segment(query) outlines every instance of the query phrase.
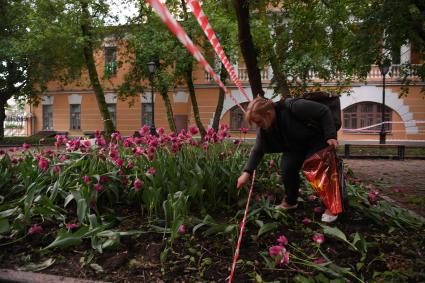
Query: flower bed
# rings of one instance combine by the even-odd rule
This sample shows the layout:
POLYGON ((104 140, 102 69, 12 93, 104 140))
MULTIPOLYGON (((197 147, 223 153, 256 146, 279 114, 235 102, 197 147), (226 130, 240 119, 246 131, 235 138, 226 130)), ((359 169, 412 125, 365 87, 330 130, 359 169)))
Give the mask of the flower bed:
MULTIPOLYGON (((77 277, 129 282, 180 281, 192 282, 211 281, 222 282, 228 276, 247 195, 245 190, 235 190, 235 183, 249 154, 249 148, 238 140, 232 142, 228 137, 227 127, 222 126, 217 133, 211 130, 201 142, 195 140, 196 128, 176 134, 167 135, 159 128, 157 136, 151 136, 147 127, 140 129, 141 137, 124 138, 118 134, 113 134, 109 143, 98 132, 93 140, 69 139, 57 135, 56 150, 49 149, 34 151, 26 144, 10 153, 0 151, 0 267, 19 268, 77 277)), ((258 281, 328 282, 331 278, 336 282, 355 281, 380 282, 425 280, 423 270, 425 266, 421 256, 424 252, 423 224, 409 214, 382 201, 376 192, 367 190, 360 184, 348 184, 350 208, 332 227, 319 222, 322 206, 306 183, 302 188, 300 209, 292 213, 283 212, 274 206, 281 200, 283 189, 278 181, 279 155, 269 155, 259 168, 235 277, 239 282, 258 281)))

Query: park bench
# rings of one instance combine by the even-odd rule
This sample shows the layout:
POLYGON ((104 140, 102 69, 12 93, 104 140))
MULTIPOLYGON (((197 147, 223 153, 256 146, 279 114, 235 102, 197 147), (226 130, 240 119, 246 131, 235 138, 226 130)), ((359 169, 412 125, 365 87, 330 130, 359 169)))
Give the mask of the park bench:
POLYGON ((399 144, 344 144, 344 158, 367 158, 369 159, 380 158, 403 160, 405 159, 406 146, 399 144))

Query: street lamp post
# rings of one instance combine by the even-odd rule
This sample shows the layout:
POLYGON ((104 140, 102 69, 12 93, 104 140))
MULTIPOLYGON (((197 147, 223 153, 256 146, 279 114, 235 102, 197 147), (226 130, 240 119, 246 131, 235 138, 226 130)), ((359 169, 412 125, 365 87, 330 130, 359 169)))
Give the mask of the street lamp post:
POLYGON ((152 116, 152 120, 150 130, 151 135, 156 135, 155 121, 154 108, 154 91, 153 76, 156 70, 156 63, 151 61, 151 62, 148 63, 148 67, 150 75, 151 93, 151 98, 152 116))
POLYGON ((383 84, 382 99, 381 118, 381 123, 380 138, 380 144, 385 144, 386 142, 386 137, 385 122, 384 124, 385 118, 385 79, 386 75, 388 72, 390 67, 389 64, 384 63, 379 66, 381 74, 382 74, 383 78, 383 84))

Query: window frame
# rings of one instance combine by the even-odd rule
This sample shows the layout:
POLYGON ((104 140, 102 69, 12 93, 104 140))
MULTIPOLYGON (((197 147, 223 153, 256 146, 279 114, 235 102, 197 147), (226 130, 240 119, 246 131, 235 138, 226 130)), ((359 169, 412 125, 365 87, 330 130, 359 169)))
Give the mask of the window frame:
MULTIPOLYGON (((256 125, 250 126, 248 122, 245 121, 244 116, 244 112, 240 109, 238 105, 236 105, 229 109, 229 130, 234 131, 240 131, 241 128, 247 128, 249 133, 250 132, 255 132, 257 128, 256 129, 256 125), (239 116, 239 121, 236 122, 236 128, 234 124, 234 120, 238 117, 234 117, 235 115, 239 116)), ((248 107, 249 102, 240 103, 240 104, 246 111, 247 105, 248 107)))
POLYGON ((116 103, 107 103, 107 108, 110 115, 111 120, 114 126, 115 128, 116 126, 116 116, 117 114, 116 103), (109 107, 112 107, 114 111, 110 111, 111 108, 109 107))
MULTIPOLYGON (((352 131, 355 129, 362 128, 381 123, 382 114, 381 110, 382 104, 375 102, 358 102, 360 103, 353 104, 347 107, 343 111, 343 117, 342 121, 343 125, 343 133, 366 134, 378 134, 381 130, 381 125, 363 130, 352 131)), ((392 120, 392 114, 393 110, 387 106, 385 106, 385 112, 384 121, 391 122, 392 120)), ((385 133, 392 133, 392 126, 390 122, 385 125, 385 133)))
POLYGON ((152 126, 153 120, 153 111, 152 111, 154 106, 152 102, 142 102, 141 109, 141 124, 142 126, 147 125, 152 126), (147 107, 150 106, 150 111, 146 111, 145 107, 146 108, 147 107), (144 121, 146 121, 149 120, 149 123, 144 123, 144 121), (146 116, 150 116, 148 118, 144 117, 146 116))
POLYGON ((105 75, 110 76, 115 76, 117 73, 117 47, 115 46, 107 46, 105 47, 104 48, 104 71, 105 75))
POLYGON ((70 130, 81 130, 81 104, 70 104, 70 130), (73 112, 73 107, 78 107, 79 112, 73 112), (73 115, 77 115, 78 113, 78 117, 73 117, 73 115), (74 127, 74 124, 77 124, 76 127, 74 127))
POLYGON ((53 130, 53 105, 51 104, 44 104, 46 105, 42 105, 42 128, 44 131, 53 130), (45 114, 47 113, 49 114, 47 118, 48 122, 48 127, 46 127, 46 118, 45 114), (46 111, 45 108, 49 108, 50 110, 51 111, 46 111))

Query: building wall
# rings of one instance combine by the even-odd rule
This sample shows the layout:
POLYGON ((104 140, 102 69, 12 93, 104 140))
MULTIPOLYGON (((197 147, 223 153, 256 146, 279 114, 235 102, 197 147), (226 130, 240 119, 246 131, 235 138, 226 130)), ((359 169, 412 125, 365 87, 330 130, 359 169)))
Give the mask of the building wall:
MULTIPOLYGON (((56 82, 49 82, 48 90, 43 96, 43 102, 53 104, 53 127, 55 131, 67 132, 71 135, 82 135, 86 132, 103 129, 103 122, 99 111, 94 93, 90 86, 86 72, 79 81, 66 85, 56 82), (70 102, 81 101, 81 130, 70 130, 70 102)), ((402 140, 425 141, 425 96, 419 92, 424 85, 411 86, 409 94, 400 98, 401 90, 397 80, 400 70, 398 66, 392 66, 392 77, 387 76, 386 95, 386 105, 393 110, 392 118, 393 122, 392 133, 387 136, 388 140, 398 141, 402 140)), ((116 89, 123 83, 124 75, 131 69, 126 62, 118 69, 117 75, 107 78, 103 78, 104 66, 104 54, 101 50, 95 54, 97 70, 104 90, 106 99, 110 102, 116 102, 116 128, 124 135, 131 135, 142 127, 141 116, 141 102, 150 102, 150 83, 142 80, 141 84, 145 87, 146 92, 122 101, 116 97, 116 89)), ((202 124, 207 128, 211 126, 218 99, 219 89, 217 85, 205 75, 204 71, 199 65, 195 65, 194 76, 195 92, 202 124)), ((355 83, 350 87, 351 95, 345 95, 340 98, 343 109, 355 103, 362 102, 382 102, 382 76, 377 66, 372 66, 366 83, 355 83)), ((179 117, 179 121, 183 123, 186 118, 187 125, 195 125, 190 95, 186 87, 183 85, 171 90, 168 94, 172 105, 174 115, 179 117)), ((161 95, 155 93, 154 103, 155 109, 155 125, 169 130, 165 106, 161 95)), ((375 134, 358 134, 350 133, 340 130, 338 136, 341 141, 356 141, 360 140, 375 141, 379 140, 379 136, 375 134)), ((230 124, 230 116, 229 111, 236 103, 226 95, 221 116, 221 124, 230 124)), ((32 110, 35 116, 33 134, 42 130, 42 102, 32 110)), ((237 70, 244 88, 248 95, 252 96, 245 70, 242 63, 237 70)), ((266 97, 272 97, 273 93, 269 87, 272 70, 267 68, 264 72, 263 86, 266 92, 266 97)), ((227 85, 234 97, 241 103, 247 101, 231 81, 227 81, 227 85)), ((123 51, 117 43, 117 54, 118 60, 123 59, 123 51)), ((239 137, 241 133, 234 131, 232 136, 239 137)), ((252 132, 246 136, 253 138, 256 134, 252 132)), ((328 86, 332 88, 332 84, 325 83, 324 89, 328 86)), ((312 73, 312 80, 319 82, 312 73)))

